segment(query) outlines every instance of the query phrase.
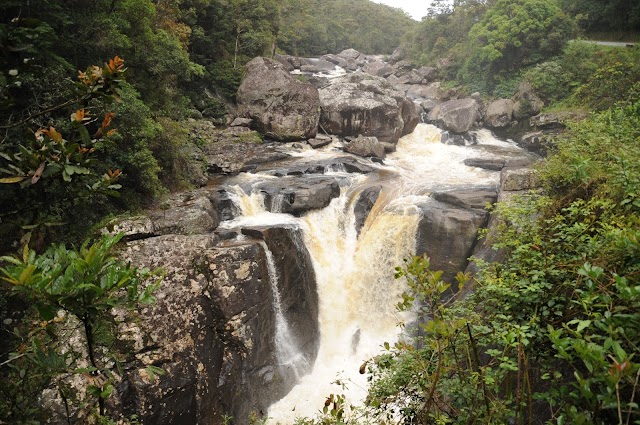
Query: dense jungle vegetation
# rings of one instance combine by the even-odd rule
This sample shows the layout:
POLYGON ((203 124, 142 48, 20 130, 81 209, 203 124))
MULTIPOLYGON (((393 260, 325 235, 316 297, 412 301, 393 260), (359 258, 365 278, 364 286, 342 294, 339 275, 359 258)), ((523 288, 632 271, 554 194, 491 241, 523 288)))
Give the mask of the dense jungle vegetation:
POLYGON ((504 264, 484 264, 473 294, 458 303, 445 303, 439 295, 447 289, 425 259, 413 259, 397 272, 413 282, 402 309, 418 298, 431 319, 417 345, 399 344, 369 364, 373 382, 368 411, 349 412, 348 401, 335 395, 324 417, 307 421, 325 423, 382 423, 400 414, 408 423, 532 423, 540 417, 558 424, 639 424, 640 330, 639 236, 640 228, 640 49, 608 48, 568 40, 597 33, 637 35, 640 30, 640 5, 629 0, 476 0, 434 1, 433 13, 418 24, 399 10, 361 0, 96 0, 86 1, 4 0, 0 6, 0 253, 11 254, 2 258, 0 319, 12 305, 34 318, 18 326, 0 322, 0 423, 37 423, 42 414, 36 401, 43 388, 55 387, 67 404, 91 406, 103 421, 104 401, 113 390, 106 364, 119 362, 127 354, 111 348, 115 329, 106 317, 111 306, 135 309, 139 303, 153 302, 153 284, 142 291, 140 281, 157 278, 150 272, 121 265, 111 251, 118 237, 80 244, 104 216, 145 207, 168 192, 189 186, 187 117, 222 122, 241 80, 243 64, 254 56, 278 52, 304 56, 332 53, 351 47, 366 53, 390 53, 401 43, 408 59, 418 65, 435 65, 441 78, 464 93, 478 91, 486 97, 510 97, 527 81, 550 108, 595 111, 587 120, 572 125, 538 172, 545 191, 529 193, 496 208, 504 224, 501 232, 487 236, 507 255, 504 264), (61 355, 59 342, 68 337, 52 331, 62 320, 56 308, 83 325, 87 347, 61 355), (81 373, 103 378, 83 394, 75 394, 66 382, 81 373))

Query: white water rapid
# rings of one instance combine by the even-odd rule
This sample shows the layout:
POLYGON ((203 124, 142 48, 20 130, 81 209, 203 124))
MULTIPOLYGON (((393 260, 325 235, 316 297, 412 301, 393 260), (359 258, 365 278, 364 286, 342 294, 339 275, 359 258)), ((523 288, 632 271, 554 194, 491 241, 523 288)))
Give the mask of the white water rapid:
MULTIPOLYGON (((228 189, 243 215, 222 225, 230 228, 248 225, 294 225, 302 230, 305 245, 311 256, 316 275, 319 300, 319 320, 321 337, 317 359, 305 371, 299 382, 288 395, 268 408, 269 424, 292 425, 299 416, 315 416, 321 409, 328 394, 345 394, 349 403, 356 404, 363 402, 367 392, 366 375, 359 374, 360 364, 381 352, 385 341, 393 344, 399 337, 399 323, 412 318, 399 314, 395 307, 404 288, 403 282, 394 280, 394 267, 415 253, 417 228, 422 215, 417 205, 428 201, 431 192, 460 188, 498 186, 500 173, 467 166, 462 162, 468 158, 491 158, 509 152, 522 152, 515 145, 497 140, 487 131, 477 132, 477 146, 453 146, 440 143, 441 131, 432 125, 419 124, 415 131, 399 141, 396 152, 388 156, 384 165, 371 164, 377 171, 366 175, 350 174, 339 168, 328 170, 327 174, 341 176, 341 194, 322 210, 310 212, 299 218, 285 214, 266 212, 261 193, 242 190, 265 178, 273 178, 258 174, 242 176, 242 184, 228 189), (359 235, 356 229, 355 203, 363 190, 376 184, 383 188, 359 235), (346 389, 335 383, 336 379, 347 385, 346 389)), ((323 158, 340 155, 329 148, 317 151, 306 151, 299 156, 323 158)), ((282 356, 293 360, 297 355, 280 346, 282 356)))

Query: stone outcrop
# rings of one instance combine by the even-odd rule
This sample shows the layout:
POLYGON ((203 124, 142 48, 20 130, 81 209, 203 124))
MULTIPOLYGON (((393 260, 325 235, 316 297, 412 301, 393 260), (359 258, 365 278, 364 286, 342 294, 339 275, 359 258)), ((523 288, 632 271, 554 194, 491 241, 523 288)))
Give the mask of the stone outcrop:
POLYGON ((422 217, 418 226, 417 243, 417 255, 427 254, 431 259, 431 270, 442 270, 444 279, 452 283, 457 272, 466 268, 470 256, 475 245, 479 228, 485 225, 488 219, 488 213, 485 209, 485 204, 495 202, 497 195, 495 191, 481 190, 477 191, 468 191, 440 193, 433 196, 434 200, 418 205, 422 212, 422 217))
POLYGON ((233 127, 226 130, 215 130, 211 135, 212 140, 203 147, 203 151, 209 174, 233 174, 254 169, 258 164, 270 162, 288 158, 287 154, 278 151, 273 144, 264 143, 258 133, 245 127, 233 127))
POLYGON ((500 128, 508 126, 511 122, 513 117, 514 105, 510 99, 498 99, 497 101, 491 102, 487 108, 484 119, 486 125, 493 128, 500 128))
POLYGON ((345 148, 345 151, 361 157, 373 157, 383 159, 386 157, 384 146, 380 143, 376 137, 357 137, 350 142, 345 148))
POLYGON ((238 90, 237 98, 238 108, 238 116, 252 119, 254 123, 254 128, 269 138, 279 141, 289 141, 312 138, 316 135, 319 117, 319 102, 318 91, 313 85, 299 81, 292 77, 280 62, 264 58, 258 57, 249 62, 246 66, 246 74, 238 90))
POLYGON ((478 119, 479 115, 479 106, 476 100, 471 98, 451 100, 438 105, 428 113, 427 121, 432 123, 444 129, 460 134, 469 131, 478 119))
MULTIPOLYGON (((275 324, 272 294, 264 248, 259 241, 251 240, 240 243, 218 243, 213 235, 188 236, 168 235, 129 243, 122 256, 136 265, 153 268, 162 267, 165 272, 164 282, 156 293, 157 302, 140 312, 140 320, 122 325, 123 343, 128 344, 134 354, 124 367, 125 373, 117 384, 118 396, 112 399, 124 416, 137 414, 141 423, 159 425, 187 423, 222 424, 222 414, 234 416, 234 423, 248 424, 251 411, 260 416, 272 402, 285 395, 294 383, 292 372, 279 364, 274 345, 275 324), (152 382, 145 369, 150 365, 161 367, 166 373, 152 382)), ((308 253, 300 248, 299 235, 292 229, 274 228, 264 232, 262 237, 273 253, 277 269, 282 271, 278 284, 281 292, 282 311, 291 325, 296 345, 311 364, 318 349, 317 297, 313 269, 308 253)))
POLYGON ((403 96, 396 92, 386 80, 366 74, 351 74, 331 80, 329 84, 320 90, 320 98, 322 113, 320 121, 322 128, 329 133, 341 136, 368 136, 377 137, 380 142, 395 144, 404 131, 406 124, 402 117, 402 108, 403 96))

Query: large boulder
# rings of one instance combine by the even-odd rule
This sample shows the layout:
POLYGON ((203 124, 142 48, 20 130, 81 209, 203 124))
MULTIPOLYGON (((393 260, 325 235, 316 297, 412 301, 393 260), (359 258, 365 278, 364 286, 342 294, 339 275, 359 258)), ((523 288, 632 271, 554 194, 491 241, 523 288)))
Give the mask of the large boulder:
POLYGON ((250 61, 246 67, 246 74, 237 92, 238 115, 247 118, 253 119, 255 128, 269 138, 279 141, 289 141, 312 138, 316 135, 320 115, 318 90, 311 84, 302 82, 293 78, 279 61, 258 57, 250 61))
POLYGON ((320 122, 324 130, 331 134, 342 136, 355 136, 359 135, 377 137, 380 142, 395 144, 403 132, 406 124, 402 117, 402 106, 403 98, 385 79, 368 75, 364 73, 358 73, 336 78, 330 81, 328 85, 320 89, 320 99, 322 111, 320 122))
POLYGON ((340 188, 337 180, 333 177, 315 176, 301 177, 284 177, 274 180, 268 180, 256 186, 256 190, 263 192, 267 209, 273 212, 286 213, 298 216, 308 211, 321 209, 329 205, 330 201, 340 195, 340 188))
POLYGON ((477 120, 479 115, 479 104, 475 99, 469 98, 461 99, 451 100, 438 105, 428 113, 427 121, 432 123, 444 129, 460 134, 469 131, 477 120))
POLYGON ((421 113, 419 105, 417 105, 412 101, 406 98, 401 98, 400 101, 401 110, 401 114, 404 124, 404 126, 401 135, 403 136, 412 133, 420 122, 421 118, 421 113))
POLYGON ((336 65, 329 61, 321 59, 314 59, 312 60, 308 60, 308 63, 301 66, 300 71, 308 73, 327 73, 335 70, 336 65))
POLYGON ((502 128, 508 126, 512 120, 514 109, 514 104, 512 100, 508 99, 499 99, 489 104, 486 111, 484 121, 487 126, 495 128, 502 128))
POLYGON ((385 158, 385 147, 380 143, 376 137, 359 137, 354 139, 345 147, 345 151, 361 157, 371 157, 383 159, 385 158))
POLYGON ((514 114, 518 117, 532 116, 538 114, 544 108, 544 103, 536 93, 532 85, 529 82, 525 81, 520 84, 518 91, 512 99, 514 102, 514 114))
POLYGON ((277 151, 274 143, 264 143, 258 133, 245 127, 232 127, 225 130, 213 130, 207 143, 203 148, 204 155, 208 173, 213 175, 220 174, 233 174, 248 171, 260 164, 288 158, 287 154, 277 151))
POLYGON ((394 68, 390 65, 384 62, 380 61, 372 61, 364 65, 363 71, 371 75, 385 78, 389 76, 394 72, 394 68))
POLYGON ((417 255, 427 254, 430 258, 432 270, 443 270, 443 279, 452 282, 459 271, 465 270, 470 256, 476 243, 479 228, 486 224, 489 213, 478 207, 485 201, 495 200, 495 191, 491 198, 482 196, 477 199, 455 200, 455 204, 447 203, 455 198, 445 199, 446 203, 433 200, 419 205, 423 215, 418 227, 417 242, 417 255), (461 208, 462 205, 466 206, 470 202, 474 208, 461 208))

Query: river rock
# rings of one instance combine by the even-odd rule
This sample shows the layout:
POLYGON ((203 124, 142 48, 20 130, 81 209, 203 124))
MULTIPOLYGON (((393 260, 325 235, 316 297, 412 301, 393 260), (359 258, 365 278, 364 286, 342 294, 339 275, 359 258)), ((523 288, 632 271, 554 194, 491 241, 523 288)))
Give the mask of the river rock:
MULTIPOLYGON (((486 224, 488 217, 488 212, 477 209, 465 209, 433 200, 419 205, 422 212, 422 218, 419 223, 417 237, 417 255, 425 254, 429 256, 432 270, 443 270, 443 280, 453 282, 457 273, 465 269, 476 242, 479 228, 486 224)), ((457 288, 453 288, 453 293, 457 292, 457 288)))
POLYGON ((358 137, 350 142, 345 148, 345 151, 362 157, 372 157, 384 159, 386 155, 385 154, 385 148, 381 145, 376 137, 358 137))
POLYGON ((320 57, 320 59, 333 63, 333 64, 341 67, 346 69, 348 62, 346 58, 341 57, 334 54, 328 54, 320 57))
POLYGON ((475 99, 469 98, 452 100, 440 104, 431 110, 427 117, 427 121, 447 130, 460 134, 469 131, 478 118, 479 110, 479 106, 475 99))
POLYGON ((246 66, 246 73, 237 93, 238 116, 253 119, 255 128, 267 137, 279 141, 291 141, 311 138, 316 135, 320 111, 318 91, 312 84, 301 82, 292 77, 282 64, 274 60, 258 57, 249 62, 246 66))
POLYGON ((275 212, 286 213, 298 216, 308 211, 321 209, 329 205, 332 200, 340 195, 340 188, 337 180, 333 177, 314 176, 312 177, 283 177, 276 180, 266 180, 255 187, 254 190, 258 190, 264 193, 265 205, 269 211, 275 212))
POLYGON ((327 73, 335 70, 335 64, 325 60, 319 59, 311 61, 307 64, 301 66, 300 71, 308 73, 327 73))
POLYGON ((364 65, 363 71, 371 75, 385 78, 389 76, 394 72, 394 68, 390 65, 384 62, 380 61, 372 61, 364 65))
POLYGON ((398 82, 401 84, 422 84, 424 79, 423 76, 416 71, 415 70, 411 70, 410 72, 405 73, 405 74, 398 77, 398 82))
POLYGON ((245 127, 233 127, 225 130, 216 130, 211 133, 211 139, 203 148, 209 174, 232 174, 250 170, 260 164, 288 158, 287 154, 277 151, 276 146, 272 144, 264 143, 258 133, 245 127))
POLYGON ((512 100, 508 99, 499 99, 489 104, 487 108, 484 119, 485 124, 490 127, 497 128, 502 128, 508 126, 511 122, 513 115, 514 105, 512 100))
POLYGON ((464 164, 471 167, 475 167, 489 170, 494 171, 501 171, 504 167, 506 163, 506 159, 499 159, 477 158, 469 158, 464 160, 464 164))
POLYGON ((328 85, 320 90, 320 98, 322 111, 321 120, 322 127, 329 133, 344 137, 362 135, 366 137, 377 137, 380 142, 396 143, 403 132, 405 125, 401 112, 402 98, 386 80, 363 73, 358 73, 336 78, 330 81, 328 85))
POLYGON ((538 114, 544 108, 544 103, 536 93, 532 85, 528 81, 523 81, 520 85, 518 91, 512 99, 514 102, 514 114, 519 117, 530 116, 538 114))
POLYGON ((281 63, 285 68, 286 71, 289 72, 293 71, 294 69, 298 69, 302 66, 302 62, 301 58, 296 57, 288 55, 283 55, 275 54, 274 59, 281 63))
POLYGON ((358 234, 359 235, 366 221, 368 216, 376 202, 382 189, 380 185, 368 187, 362 191, 358 197, 354 208, 355 220, 355 227, 358 234))
POLYGON ((485 210, 487 205, 495 203, 497 199, 497 193, 495 189, 472 189, 468 190, 461 190, 442 192, 435 192, 432 194, 432 198, 442 203, 448 204, 459 208, 468 209, 485 210))
POLYGON ((401 114, 404 124, 401 135, 403 136, 412 133, 420 122, 421 120, 420 107, 410 100, 406 98, 402 98, 399 100, 401 108, 401 114))
MULTIPOLYGON (((240 423, 247 423, 251 412, 258 414, 289 391, 293 384, 291 373, 278 365, 274 343, 275 326, 273 300, 265 253, 259 242, 248 242, 216 246, 211 236, 168 235, 129 243, 122 253, 122 258, 137 266, 153 268, 163 267, 165 279, 155 294, 157 302, 141 310, 139 321, 120 322, 121 343, 130 345, 131 357, 123 366, 124 375, 118 378, 114 395, 109 399, 126 418, 136 413, 141 423, 158 425, 222 423, 225 415, 233 416, 240 423), (148 365, 160 366, 166 373, 152 381, 145 370, 148 365)), ((317 321, 317 298, 312 264, 307 256, 296 254, 299 250, 291 239, 283 237, 278 247, 291 263, 305 270, 293 277, 291 272, 281 274, 281 292, 290 294, 281 302, 286 317, 297 321, 294 325, 302 354, 312 361, 317 353, 318 328, 317 321)), ((276 260, 278 269, 286 265, 276 260)))
POLYGON ((118 218, 110 221, 100 232, 103 234, 115 235, 121 233, 124 235, 122 241, 128 241, 142 239, 154 236, 155 232, 154 226, 152 221, 146 214, 141 216, 123 218, 118 218))
POLYGON ((317 135, 315 138, 307 140, 307 143, 314 149, 318 149, 322 147, 326 146, 332 143, 334 140, 331 136, 323 135, 317 135))
POLYGON ((365 55, 356 50, 352 48, 341 51, 341 52, 336 55, 347 59, 352 59, 364 62, 365 58, 365 55))
POLYGON ((253 124, 253 120, 246 118, 242 118, 238 117, 234 119, 230 125, 230 127, 249 127, 253 124))

